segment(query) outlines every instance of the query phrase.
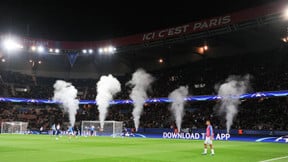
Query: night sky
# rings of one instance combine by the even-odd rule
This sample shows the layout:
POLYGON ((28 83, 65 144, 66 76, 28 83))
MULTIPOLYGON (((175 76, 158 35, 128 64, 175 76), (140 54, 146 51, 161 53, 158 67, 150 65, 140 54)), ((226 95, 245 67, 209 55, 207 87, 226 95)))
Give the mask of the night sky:
POLYGON ((217 16, 235 11, 271 2, 272 0, 225 0, 215 1, 199 0, 197 3, 191 0, 191 5, 184 1, 174 1, 155 4, 156 1, 136 1, 132 4, 124 3, 124 1, 102 1, 96 0, 89 2, 75 0, 68 1, 60 0, 56 1, 50 0, 51 1, 8 0, 10 1, 1 0, 0 5, 0 33, 11 33, 33 37, 60 40, 82 41, 87 40, 95 40, 108 39, 116 37, 123 36, 145 32, 149 32, 155 30, 183 24, 196 20, 217 16))

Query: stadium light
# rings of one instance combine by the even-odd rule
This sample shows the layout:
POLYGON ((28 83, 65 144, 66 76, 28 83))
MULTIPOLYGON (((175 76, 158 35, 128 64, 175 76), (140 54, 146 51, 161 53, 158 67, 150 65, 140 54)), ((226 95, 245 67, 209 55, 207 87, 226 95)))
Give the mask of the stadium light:
POLYGON ((88 50, 84 49, 83 48, 82 53, 86 54, 88 52, 86 51, 88 50))
POLYGON ((107 46, 99 48, 98 51, 99 54, 114 54, 116 52, 116 48, 110 45, 111 46, 107 46))
POLYGON ((39 53, 43 53, 44 51, 44 47, 43 46, 39 46, 38 45, 37 50, 39 53))
POLYGON ((284 11, 284 19, 288 20, 288 5, 284 11))
POLYGON ((101 55, 103 53, 103 49, 101 48, 99 48, 98 51, 101 55))
POLYGON ((111 53, 112 53, 114 48, 111 46, 108 47, 108 52, 111 53))
POLYGON ((61 51, 59 49, 55 49, 55 53, 59 53, 61 51))
POLYGON ((203 55, 205 51, 203 47, 197 47, 196 50, 197 55, 198 54, 203 55))
POLYGON ((56 48, 57 49, 50 48, 49 51, 51 53, 58 53, 56 54, 60 53, 60 50, 56 48))
POLYGON ((31 46, 31 49, 33 52, 36 51, 36 46, 31 46))
POLYGON ((3 41, 3 45, 4 49, 8 50, 9 51, 14 51, 20 49, 24 48, 23 47, 23 46, 14 40, 10 38, 8 39, 7 39, 3 41))
POLYGON ((94 52, 92 51, 94 50, 90 49, 88 50, 89 54, 92 54, 94 52))

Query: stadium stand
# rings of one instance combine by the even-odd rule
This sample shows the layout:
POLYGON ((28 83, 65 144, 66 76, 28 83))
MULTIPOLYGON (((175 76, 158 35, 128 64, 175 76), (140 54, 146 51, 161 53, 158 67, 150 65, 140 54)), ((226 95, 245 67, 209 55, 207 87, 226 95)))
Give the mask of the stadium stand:
MULTIPOLYGON (((247 55, 228 57, 221 58, 221 65, 218 59, 211 59, 197 62, 193 64, 185 65, 178 67, 155 71, 151 72, 156 79, 149 93, 149 97, 167 97, 169 93, 180 85, 189 85, 191 95, 202 95, 215 94, 214 85, 220 83, 230 74, 246 74, 249 72, 253 77, 251 81, 251 91, 255 92, 262 91, 272 91, 288 89, 288 80, 287 65, 282 60, 273 64, 265 60, 272 59, 269 53, 263 53, 260 55, 253 55, 247 60, 247 55), (240 64, 245 60, 245 67, 240 64)), ((243 100, 238 114, 232 128, 236 129, 275 130, 288 130, 288 124, 287 120, 288 116, 287 97, 281 98, 266 98, 243 100)), ((38 129, 43 125, 45 130, 50 128, 52 122, 67 122, 68 118, 56 105, 22 104, 0 103, 0 120, 3 121, 29 121, 29 129, 38 129)), ((1 91, 6 96, 14 97, 37 98, 51 98, 53 94, 53 84, 57 78, 36 77, 8 71, 1 71, 1 91), (25 89, 23 92, 19 88, 25 89)), ((212 101, 208 102, 187 102, 185 111, 186 110, 183 122, 183 128, 202 128, 205 119, 209 118, 214 122, 215 128, 221 129, 225 128, 225 123, 213 109, 217 105, 217 101, 212 101)), ((171 128, 175 126, 169 110, 169 105, 164 103, 154 103, 152 104, 145 104, 144 112, 141 118, 141 128, 171 128)), ((76 86, 79 92, 79 99, 95 99, 96 93, 96 79, 67 79, 76 86)), ((127 127, 133 127, 133 119, 131 115, 132 109, 132 105, 112 105, 107 120, 115 120, 124 121, 127 127)), ((98 117, 98 111, 95 105, 81 105, 76 117, 76 121, 89 120, 96 120, 98 117)), ((115 99, 125 99, 129 98, 130 88, 124 85, 132 77, 129 75, 117 77, 122 84, 122 92, 117 95, 115 99)), ((284 52, 279 54, 285 57, 284 52)))

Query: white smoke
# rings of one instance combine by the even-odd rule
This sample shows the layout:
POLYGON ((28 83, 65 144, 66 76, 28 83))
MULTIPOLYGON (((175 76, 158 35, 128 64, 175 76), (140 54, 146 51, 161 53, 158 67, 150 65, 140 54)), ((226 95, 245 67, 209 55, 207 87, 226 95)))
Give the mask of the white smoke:
POLYGON ((172 100, 171 107, 172 114, 173 114, 176 121, 176 124, 179 131, 181 130, 182 119, 184 115, 184 108, 185 100, 183 100, 187 97, 188 93, 188 86, 181 86, 177 89, 176 89, 169 94, 168 98, 171 100, 172 100))
POLYGON ((105 117, 106 118, 109 105, 109 103, 113 98, 114 95, 121 91, 121 85, 119 81, 114 77, 110 74, 107 76, 101 76, 100 80, 97 83, 97 92, 96 101, 98 106, 99 114, 100 126, 102 130, 104 126, 105 117))
POLYGON ((242 77, 240 76, 230 76, 226 79, 225 83, 221 84, 218 90, 218 95, 222 97, 220 104, 219 112, 221 113, 225 113, 226 123, 227 132, 228 134, 233 123, 233 120, 235 116, 238 112, 238 107, 241 102, 239 97, 243 94, 246 93, 249 87, 249 81, 250 75, 246 75, 242 77))
POLYGON ((148 97, 147 96, 147 92, 146 92, 150 86, 150 85, 154 80, 154 78, 148 73, 144 70, 142 69, 138 69, 137 71, 133 73, 132 78, 128 83, 128 84, 132 85, 133 88, 130 94, 130 98, 134 101, 134 108, 132 114, 134 119, 134 123, 136 130, 137 132, 139 127, 140 121, 140 117, 142 113, 143 109, 143 105, 148 97))
POLYGON ((57 80, 53 86, 54 88, 54 93, 53 100, 60 101, 63 106, 65 112, 68 112, 69 116, 69 119, 71 126, 74 126, 75 122, 75 116, 79 107, 79 100, 75 98, 77 98, 77 90, 71 83, 63 81, 64 80, 57 80))

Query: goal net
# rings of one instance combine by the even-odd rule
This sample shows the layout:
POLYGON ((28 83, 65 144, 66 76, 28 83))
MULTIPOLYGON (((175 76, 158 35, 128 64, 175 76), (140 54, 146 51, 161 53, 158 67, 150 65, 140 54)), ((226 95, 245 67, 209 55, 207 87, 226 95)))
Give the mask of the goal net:
POLYGON ((23 134, 27 132, 28 122, 23 122, 15 121, 13 122, 2 122, 1 125, 1 133, 17 134, 23 134))
POLYGON ((111 137, 121 136, 123 128, 123 122, 119 121, 104 121, 104 127, 102 131, 100 128, 100 121, 82 121, 81 129, 82 135, 87 136, 96 136, 94 135, 101 136, 113 136, 111 137))

